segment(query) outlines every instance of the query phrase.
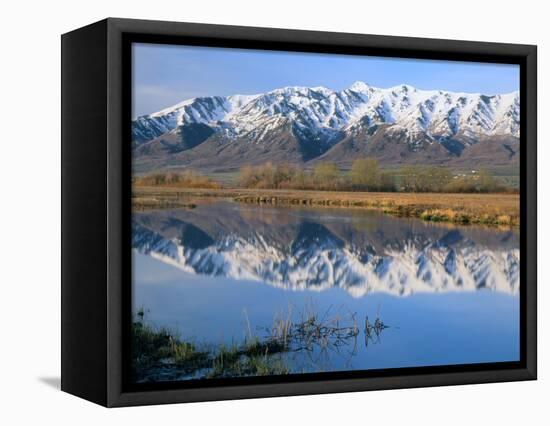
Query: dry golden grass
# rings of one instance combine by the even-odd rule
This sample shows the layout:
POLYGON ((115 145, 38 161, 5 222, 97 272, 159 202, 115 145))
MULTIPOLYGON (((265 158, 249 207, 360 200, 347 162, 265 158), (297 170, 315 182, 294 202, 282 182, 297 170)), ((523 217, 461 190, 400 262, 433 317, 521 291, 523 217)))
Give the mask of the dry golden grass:
POLYGON ((153 209, 164 208, 187 208, 192 209, 196 207, 196 204, 189 201, 185 199, 173 197, 166 197, 144 196, 137 196, 132 198, 132 205, 134 209, 139 210, 153 209))
POLYGON ((471 223, 515 226, 519 226, 519 194, 456 194, 434 193, 393 193, 314 191, 304 190, 242 189, 202 189, 151 187, 134 187, 134 196, 145 197, 153 197, 159 200, 195 197, 221 197, 230 198, 238 202, 283 205, 306 205, 320 207, 336 207, 376 209, 395 216, 415 217, 425 220, 467 224, 471 223))
POLYGON ((190 170, 188 170, 183 172, 157 173, 135 177, 133 184, 136 187, 147 187, 151 186, 156 187, 185 188, 204 188, 217 189, 221 187, 219 183, 190 170))

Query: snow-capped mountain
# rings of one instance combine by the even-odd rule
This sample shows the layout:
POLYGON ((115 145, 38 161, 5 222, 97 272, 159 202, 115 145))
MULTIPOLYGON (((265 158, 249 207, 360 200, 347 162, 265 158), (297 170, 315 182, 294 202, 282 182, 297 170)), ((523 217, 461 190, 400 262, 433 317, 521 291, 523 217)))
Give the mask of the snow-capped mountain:
MULTIPOLYGON (((398 231, 402 238, 382 237, 380 229, 370 236, 358 236, 344 225, 337 234, 320 223, 305 220, 280 225, 278 232, 284 227, 285 237, 280 237, 259 223, 241 222, 216 225, 211 229, 202 229, 198 226, 175 217, 141 214, 135 216, 132 235, 134 249, 189 273, 228 277, 232 279, 258 281, 284 289, 320 291, 335 287, 342 288, 356 298, 372 292, 383 292, 400 296, 422 292, 471 291, 482 289, 517 294, 519 290, 519 248, 512 235, 503 234, 505 241, 491 246, 475 240, 475 232, 468 236, 456 231, 446 232, 436 229, 435 233, 405 228, 398 231)), ((212 218, 206 218, 204 224, 212 218)))
POLYGON ((401 157, 417 158, 420 152, 429 152, 437 156, 436 161, 445 162, 460 158, 469 147, 480 142, 493 142, 494 146, 486 149, 501 151, 498 161, 511 160, 516 154, 520 128, 519 92, 490 96, 479 94, 457 93, 434 90, 420 90, 408 85, 402 85, 386 89, 376 88, 358 81, 345 90, 336 91, 321 87, 288 87, 250 96, 206 97, 194 98, 152 114, 139 117, 132 123, 134 154, 137 161, 164 160, 173 165, 200 163, 207 157, 207 163, 224 161, 228 165, 254 162, 264 158, 255 154, 242 157, 242 151, 271 150, 276 162, 281 149, 295 153, 289 157, 280 156, 283 161, 306 162, 322 157, 346 163, 336 147, 340 144, 346 147, 347 155, 360 154, 376 154, 380 149, 381 139, 401 145, 398 153, 387 161, 394 162, 401 157), (225 151, 230 144, 229 157, 225 151))

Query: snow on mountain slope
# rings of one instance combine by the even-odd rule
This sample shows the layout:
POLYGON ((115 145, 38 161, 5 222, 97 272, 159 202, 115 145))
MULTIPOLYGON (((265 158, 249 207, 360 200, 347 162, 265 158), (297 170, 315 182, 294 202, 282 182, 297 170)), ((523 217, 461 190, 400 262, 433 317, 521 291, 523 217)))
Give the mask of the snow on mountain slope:
POLYGON ((421 132, 430 138, 450 137, 459 134, 472 138, 482 135, 510 135, 519 138, 519 92, 490 96, 479 94, 456 93, 433 90, 420 90, 406 84, 386 89, 372 87, 363 82, 356 82, 347 89, 336 91, 322 87, 287 87, 256 95, 237 95, 225 97, 218 96, 194 98, 158 112, 140 117, 133 121, 133 142, 134 146, 155 138, 180 126, 193 123, 204 123, 216 129, 222 129, 228 134, 238 136, 252 132, 281 116, 291 121, 299 131, 306 131, 313 143, 318 139, 331 139, 336 132, 352 130, 358 123, 371 125, 386 124, 405 129, 413 137, 421 132))
POLYGON ((149 115, 138 117, 133 123, 133 141, 138 144, 152 139, 186 124, 198 123, 209 124, 216 124, 219 122, 228 120, 234 112, 239 110, 251 101, 257 96, 238 95, 226 97, 203 97, 190 99, 173 106, 149 115))

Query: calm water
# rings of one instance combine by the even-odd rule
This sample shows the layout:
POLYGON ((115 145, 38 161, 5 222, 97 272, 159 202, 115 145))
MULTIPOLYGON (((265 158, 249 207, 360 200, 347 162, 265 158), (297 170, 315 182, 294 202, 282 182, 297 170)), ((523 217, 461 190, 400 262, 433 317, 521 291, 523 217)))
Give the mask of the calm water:
MULTIPOLYGON (((517 232, 483 228, 428 224, 414 219, 401 219, 370 212, 340 209, 295 209, 247 205, 221 201, 199 204, 197 208, 136 212, 133 219, 134 314, 142 307, 146 309, 146 321, 156 327, 168 327, 182 339, 206 345, 239 344, 252 335, 264 338, 276 318, 288 318, 297 323, 307 314, 315 313, 321 321, 342 326, 357 324, 359 331, 356 337, 329 341, 305 351, 297 347, 282 356, 291 372, 308 372, 511 361, 519 359, 519 241, 517 232), (377 333, 364 334, 366 316, 372 325, 376 317, 388 327, 377 333)), ((198 377, 184 374, 179 379, 198 377)))

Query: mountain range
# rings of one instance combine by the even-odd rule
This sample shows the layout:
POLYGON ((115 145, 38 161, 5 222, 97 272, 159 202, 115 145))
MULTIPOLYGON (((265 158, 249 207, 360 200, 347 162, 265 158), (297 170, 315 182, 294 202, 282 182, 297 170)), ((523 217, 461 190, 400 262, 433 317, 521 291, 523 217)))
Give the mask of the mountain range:
POLYGON ((355 158, 366 157, 377 158, 382 165, 429 164, 473 168, 483 166, 515 166, 519 164, 520 109, 519 92, 489 96, 481 94, 456 93, 438 90, 420 90, 405 84, 385 89, 370 86, 363 82, 357 82, 340 92, 323 87, 287 87, 256 95, 196 97, 151 114, 138 117, 132 121, 132 143, 134 171, 141 172, 170 168, 192 168, 215 171, 230 171, 245 165, 257 165, 268 161, 309 166, 321 161, 332 161, 342 168, 349 168, 355 158))

